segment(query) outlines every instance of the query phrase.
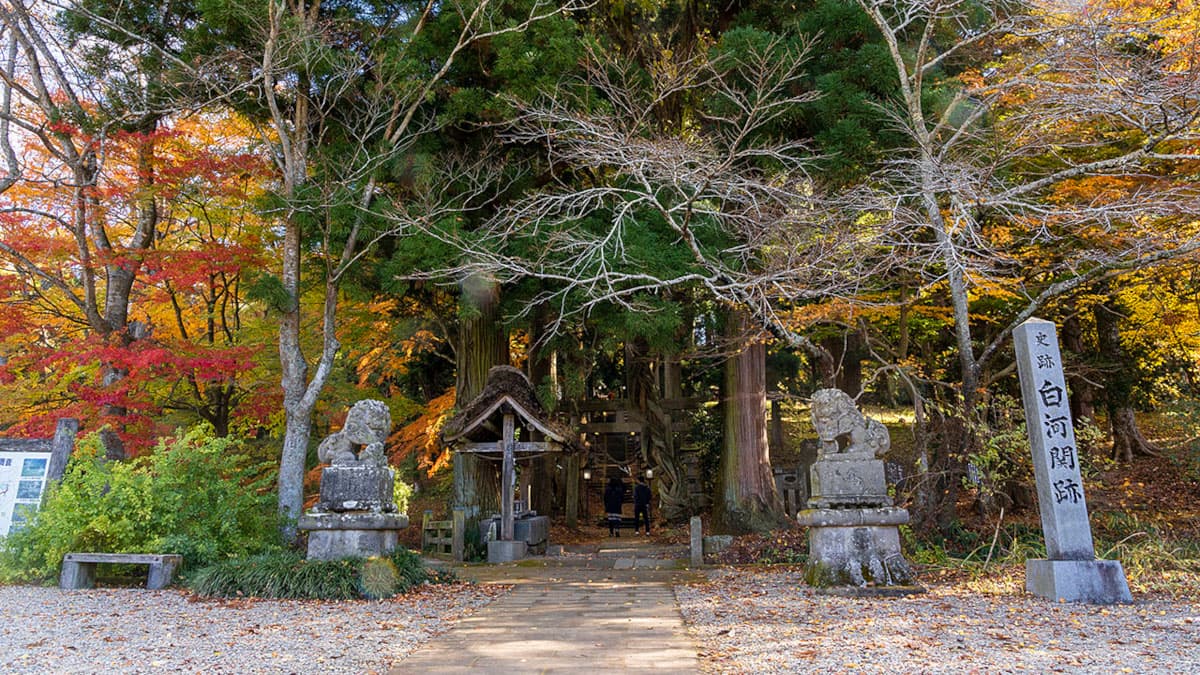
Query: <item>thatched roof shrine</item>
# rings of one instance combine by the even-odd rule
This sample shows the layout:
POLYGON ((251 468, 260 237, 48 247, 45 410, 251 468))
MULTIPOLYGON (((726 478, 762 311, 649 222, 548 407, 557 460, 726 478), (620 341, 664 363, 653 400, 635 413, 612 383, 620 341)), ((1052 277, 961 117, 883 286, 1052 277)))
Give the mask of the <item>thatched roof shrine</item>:
POLYGON ((503 440, 502 418, 507 414, 513 414, 519 427, 523 429, 521 442, 517 444, 516 451, 572 449, 576 446, 573 433, 566 427, 552 420, 538 401, 534 387, 522 371, 510 366, 495 366, 489 370, 487 382, 482 392, 467 404, 443 426, 442 437, 444 442, 459 451, 472 452, 502 451, 498 442, 503 440))

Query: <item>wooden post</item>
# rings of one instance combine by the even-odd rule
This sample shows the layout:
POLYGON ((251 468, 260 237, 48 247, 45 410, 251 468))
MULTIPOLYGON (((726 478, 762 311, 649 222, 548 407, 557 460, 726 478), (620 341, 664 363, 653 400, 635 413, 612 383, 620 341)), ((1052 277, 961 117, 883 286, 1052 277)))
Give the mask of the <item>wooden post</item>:
POLYGON ((565 479, 566 485, 566 525, 571 528, 577 527, 578 523, 579 489, 580 474, 579 467, 579 458, 577 454, 573 453, 566 458, 566 475, 565 479))
POLYGON ((453 560, 460 562, 464 561, 465 553, 465 519, 466 513, 464 508, 454 508, 452 512, 452 546, 451 551, 453 560))
POLYGON ((514 536, 513 489, 514 467, 515 415, 510 412, 503 415, 503 456, 501 478, 501 526, 500 541, 512 541, 514 536))

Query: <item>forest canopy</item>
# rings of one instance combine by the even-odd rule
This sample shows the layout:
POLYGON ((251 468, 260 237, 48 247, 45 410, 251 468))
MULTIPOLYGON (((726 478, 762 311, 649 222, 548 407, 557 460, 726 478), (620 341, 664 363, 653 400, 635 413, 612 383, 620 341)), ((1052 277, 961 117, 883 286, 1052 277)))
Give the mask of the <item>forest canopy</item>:
MULTIPOLYGON (((1195 410, 1200 394, 1200 70, 1196 2, 880 0, 570 2, 465 0, 451 2, 2 0, 0 20, 0 429, 7 435, 49 435, 58 417, 79 417, 114 461, 135 456, 181 428, 204 423, 217 435, 250 439, 275 468, 280 515, 289 523, 301 512, 314 443, 354 399, 382 398, 401 425, 392 453, 430 476, 452 464, 436 436, 449 411, 479 394, 491 365, 518 365, 529 375, 547 409, 580 420, 580 401, 618 399, 643 422, 643 439, 626 461, 655 469, 662 513, 673 520, 710 507, 732 529, 763 529, 786 520, 771 465, 798 452, 781 419, 819 387, 838 387, 861 402, 903 411, 911 432, 909 500, 918 519, 941 531, 951 527, 964 489, 987 511, 1027 503, 1029 477, 1011 436, 1016 385, 1011 330, 1034 315, 1059 325, 1074 418, 1097 439, 1091 452, 1126 464, 1163 451, 1139 429, 1136 412, 1195 410)), ((453 501, 483 513, 497 497, 486 471, 456 456, 453 501)))

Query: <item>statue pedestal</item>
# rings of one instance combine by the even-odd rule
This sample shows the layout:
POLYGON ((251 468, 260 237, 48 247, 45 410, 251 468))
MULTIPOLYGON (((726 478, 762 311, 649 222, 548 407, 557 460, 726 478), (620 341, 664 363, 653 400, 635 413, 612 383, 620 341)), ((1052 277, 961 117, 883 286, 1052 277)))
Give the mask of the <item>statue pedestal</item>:
POLYGON ((300 518, 297 524, 299 529, 308 535, 307 558, 328 560, 346 557, 367 557, 385 555, 397 547, 399 531, 408 526, 408 516, 397 513, 393 500, 393 469, 373 463, 364 462, 331 466, 323 469, 320 486, 320 500, 315 508, 300 518))
POLYGON ((898 526, 909 522, 909 513, 904 509, 888 506, 873 508, 843 509, 810 508, 799 512, 797 516, 798 524, 809 527, 809 563, 806 572, 806 582, 815 587, 852 586, 907 586, 913 582, 913 572, 901 553, 898 526))
POLYGON ((399 531, 408 526, 408 516, 396 513, 354 512, 329 513, 309 512, 299 519, 298 528, 308 533, 307 558, 325 560, 349 557, 368 557, 388 554, 397 547, 399 531))

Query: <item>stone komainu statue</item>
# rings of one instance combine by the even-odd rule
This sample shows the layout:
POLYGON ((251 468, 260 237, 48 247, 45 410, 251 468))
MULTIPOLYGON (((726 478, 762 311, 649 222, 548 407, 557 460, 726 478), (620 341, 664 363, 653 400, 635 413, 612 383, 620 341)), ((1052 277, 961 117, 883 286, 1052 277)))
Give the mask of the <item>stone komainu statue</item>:
POLYGON ((349 411, 343 428, 325 438, 318 447, 318 455, 319 461, 333 465, 350 465, 363 463, 386 467, 387 461, 384 449, 384 444, 391 427, 390 411, 384 402, 377 400, 361 400, 354 404, 349 411), (364 448, 356 454, 358 447, 364 448))
POLYGON ((820 457, 839 454, 850 454, 874 457, 882 456, 890 448, 890 440, 887 430, 880 422, 863 416, 849 395, 838 389, 823 389, 815 392, 811 399, 811 413, 813 424, 821 442, 818 453, 820 457))

